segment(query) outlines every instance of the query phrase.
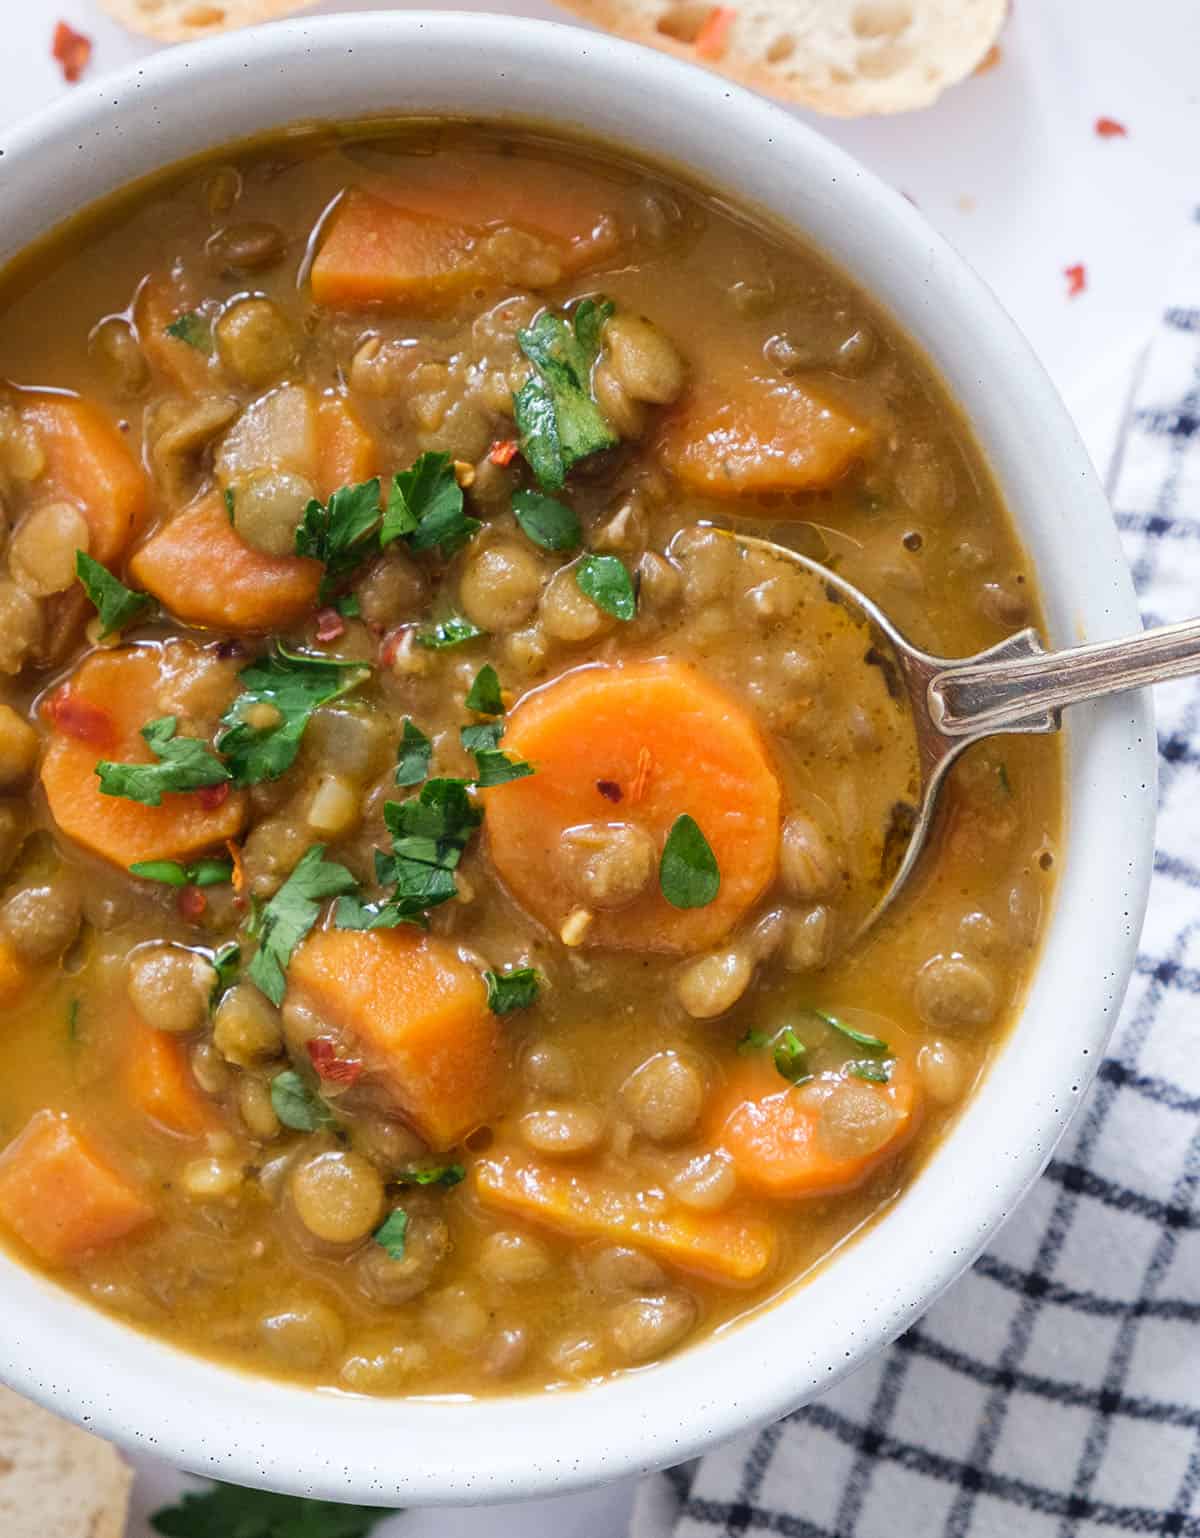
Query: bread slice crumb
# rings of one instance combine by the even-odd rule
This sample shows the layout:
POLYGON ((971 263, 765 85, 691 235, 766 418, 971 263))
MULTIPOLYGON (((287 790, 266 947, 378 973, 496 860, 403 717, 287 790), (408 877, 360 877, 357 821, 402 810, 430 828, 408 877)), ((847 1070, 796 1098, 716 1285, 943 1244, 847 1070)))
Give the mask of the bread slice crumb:
POLYGON ((122 1538, 126 1526, 133 1473, 116 1449, 106 1442, 30 1402, 10 1390, 0 1387, 0 1533, 5 1538, 122 1538))
POLYGON ((302 11, 316 4, 318 0, 100 0, 100 8, 126 28, 161 42, 173 43, 194 40, 221 32, 272 20, 302 11))

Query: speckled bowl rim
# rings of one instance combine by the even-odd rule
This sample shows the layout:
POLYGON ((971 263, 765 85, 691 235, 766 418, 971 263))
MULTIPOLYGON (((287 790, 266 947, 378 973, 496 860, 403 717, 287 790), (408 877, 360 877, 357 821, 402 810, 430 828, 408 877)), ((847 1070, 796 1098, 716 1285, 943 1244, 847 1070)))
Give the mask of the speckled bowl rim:
MULTIPOLYGON (((1155 771, 1153 722, 1146 697, 1129 697, 1075 712, 1067 737, 1070 816, 1055 915, 1019 1024, 972 1104, 913 1184, 878 1222, 815 1277, 771 1308, 660 1364, 595 1387, 517 1399, 414 1401, 360 1399, 280 1385, 194 1358, 104 1316, 0 1254, 0 1377, 37 1400, 125 1444, 214 1477, 366 1503, 414 1505, 541 1497, 675 1462, 793 1409, 831 1385, 910 1324, 979 1252, 1040 1172, 1098 1065, 1132 968, 1152 862, 1155 771)), ((1040 366, 992 295, 904 199, 780 108, 662 54, 575 28, 502 16, 391 12, 292 20, 162 53, 115 77, 84 82, 52 109, 0 134, 1 258, 83 206, 145 173, 208 147, 300 120, 394 111, 543 118, 679 166, 797 228, 865 286, 927 352, 972 420, 1040 572, 1053 642, 1112 636, 1139 625, 1132 589, 1106 501, 1073 425, 1040 366)))

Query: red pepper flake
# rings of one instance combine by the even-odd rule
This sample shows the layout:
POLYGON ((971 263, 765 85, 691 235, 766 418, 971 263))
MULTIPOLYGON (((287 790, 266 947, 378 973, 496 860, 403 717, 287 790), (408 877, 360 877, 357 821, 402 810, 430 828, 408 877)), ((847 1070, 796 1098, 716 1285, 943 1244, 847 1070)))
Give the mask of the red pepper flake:
POLYGON ((1063 271, 1068 283, 1067 292, 1069 298, 1073 298, 1084 292, 1087 286, 1087 277, 1085 264, 1081 263, 1066 267, 1063 271))
POLYGON ((719 60, 726 52, 731 28, 737 16, 736 9, 718 5, 711 10, 696 35, 694 50, 697 57, 709 60, 719 60))
POLYGON ((69 685, 64 685, 46 700, 42 708, 42 713, 53 728, 64 735, 101 749, 112 749, 118 740, 116 726, 111 715, 106 710, 71 692, 69 685))
POLYGON ((643 799, 648 783, 652 767, 652 756, 649 750, 644 746, 639 748, 636 773, 630 787, 629 796, 631 802, 638 803, 643 799))
POLYGON ((623 794, 620 786, 616 781, 608 780, 598 780, 595 786, 601 795, 611 802, 620 803, 623 794))
POLYGON ((208 908, 208 900, 204 891, 191 884, 180 889, 177 901, 178 911, 185 920, 192 923, 198 922, 208 908))
POLYGON ((364 1065, 360 1059, 344 1058, 338 1055, 336 1043, 330 1037, 315 1037, 307 1041, 307 1049, 315 1070, 322 1080, 347 1086, 353 1085, 361 1076, 364 1065))
POLYGON ((507 440, 498 440, 492 444, 488 457, 492 464, 503 467, 509 465, 518 452, 519 446, 518 440, 511 439, 507 440))
POLYGON ((974 71, 975 76, 983 75, 995 69, 1002 62, 1002 49, 998 42, 992 44, 974 71))
POLYGON ((195 793, 197 800, 202 809, 206 811, 213 811, 219 808, 228 798, 231 790, 230 783, 227 781, 199 788, 195 793))
POLYGON ((1128 136, 1128 129, 1121 121, 1105 116, 1101 116, 1095 121, 1094 130, 1097 136, 1103 139, 1128 136))
POLYGON ((58 21, 53 36, 52 57, 60 63, 65 80, 72 84, 78 81, 89 63, 93 46, 90 38, 76 31, 64 21, 58 21))
POLYGON ((408 626, 399 626, 386 635, 381 645, 379 657, 380 666, 390 668, 394 663, 403 644, 408 626))
POLYGON ((317 622, 315 635, 318 642, 325 643, 338 639, 345 634, 346 626, 343 617, 335 608, 327 607, 318 611, 316 618, 317 622))

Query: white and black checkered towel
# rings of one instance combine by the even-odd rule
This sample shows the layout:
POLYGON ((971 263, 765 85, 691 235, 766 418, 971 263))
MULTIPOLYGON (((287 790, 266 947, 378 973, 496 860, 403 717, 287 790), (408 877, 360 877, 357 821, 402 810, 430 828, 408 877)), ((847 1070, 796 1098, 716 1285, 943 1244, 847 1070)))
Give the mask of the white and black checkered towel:
MULTIPOLYGON (((632 1538, 1111 1538, 1114 1533, 1200 1535, 1200 682, 1189 679, 1157 690, 1161 783, 1155 879, 1136 972, 1108 1058, 1048 1171, 973 1270, 896 1344, 821 1399, 780 1423, 641 1484, 633 1520, 632 1538)), ((1190 242, 1136 389, 1113 479, 1113 499, 1148 625, 1180 620, 1200 613, 1200 214, 1197 209, 1190 242)))

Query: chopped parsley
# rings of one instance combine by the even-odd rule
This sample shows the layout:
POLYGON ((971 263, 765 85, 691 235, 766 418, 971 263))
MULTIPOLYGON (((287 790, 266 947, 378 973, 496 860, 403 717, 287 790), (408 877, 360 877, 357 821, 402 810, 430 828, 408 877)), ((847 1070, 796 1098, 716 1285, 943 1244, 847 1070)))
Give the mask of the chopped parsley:
POLYGON ((452 557, 479 529, 481 522, 465 514, 463 492, 456 479, 450 454, 426 452, 417 459, 411 468, 394 476, 380 534, 380 545, 386 546, 401 536, 415 553, 437 547, 444 558, 452 557))
POLYGON ((408 1220, 408 1214, 401 1208, 395 1208, 372 1235, 375 1242, 381 1246, 392 1260, 400 1260, 404 1257, 408 1220))
POLYGON ((487 987, 487 1001, 489 1009, 494 1013, 501 1016, 531 1006, 536 1000, 540 990, 541 980, 537 970, 531 966, 508 970, 499 974, 491 970, 485 971, 484 976, 487 987))
POLYGON ((516 760, 497 748, 472 749, 477 767, 476 784, 480 789, 492 788, 515 780, 533 775, 535 771, 532 765, 522 760, 516 760))
POLYGON ((465 750, 473 754, 497 749, 504 730, 504 723, 500 721, 489 721, 460 727, 460 739, 465 750))
POLYGON ((228 883, 232 880, 233 868, 230 860, 216 858, 203 858, 188 867, 174 860, 161 860, 137 862, 129 866, 130 873, 143 879, 174 887, 194 886, 204 887, 228 883))
POLYGON ((235 489, 231 486, 225 486, 223 493, 223 499, 225 504, 227 515, 231 524, 235 521, 236 496, 235 489))
POLYGON ((622 621, 630 621, 636 616, 637 600, 632 578, 627 568, 616 556, 588 554, 580 559, 574 569, 576 583, 580 590, 600 608, 622 621))
POLYGON ((216 979, 210 996, 209 1005, 210 1009, 214 1008, 222 996, 233 984, 238 974, 241 961, 241 945, 235 941, 229 941, 220 946, 212 955, 211 962, 216 974, 216 979))
POLYGON ((498 716, 504 714, 504 707, 498 675, 492 664, 485 664, 476 675, 465 700, 466 707, 482 715, 498 716))
POLYGON ((832 1029, 859 1047, 874 1053, 887 1054, 890 1050, 888 1043, 879 1037, 854 1029, 836 1017, 821 1010, 814 1010, 816 1016, 832 1029))
POLYGON ((203 1492, 186 1491, 177 1505, 160 1509, 150 1518, 151 1527, 164 1538, 367 1538, 378 1525, 394 1513, 376 1506, 346 1505, 218 1483, 203 1492))
POLYGON ((452 615, 418 631, 416 639, 418 645, 431 649, 444 649, 456 646, 483 636, 485 632, 464 617, 452 615))
POLYGON ((227 759, 234 784, 240 787, 278 778, 294 763, 304 732, 315 709, 358 687, 371 673, 366 665, 289 651, 278 642, 273 653, 250 664, 239 676, 242 691, 222 717, 222 730, 217 739, 217 748, 227 759), (256 723, 256 714, 267 717, 256 723))
POLYGON ((149 721, 141 730, 141 735, 155 756, 155 763, 128 763, 103 760, 94 766, 102 794, 133 800, 151 806, 160 806, 164 793, 192 791, 231 781, 231 773, 216 756, 208 743, 196 738, 177 737, 178 720, 173 715, 149 721))
POLYGON ((851 1076, 859 1079, 881 1084, 886 1084, 890 1082, 890 1064, 883 1062, 865 1060, 853 1062, 847 1065, 846 1072, 851 1076))
POLYGON ((791 1084, 796 1085, 809 1081, 813 1076, 808 1067, 807 1049, 791 1027, 787 1027, 776 1041, 773 1057, 775 1067, 779 1074, 791 1084))
POLYGON ((567 551, 575 549, 582 543, 582 531, 578 517, 570 507, 558 500, 533 491, 516 491, 512 498, 512 507, 517 523, 530 540, 540 547, 550 551, 567 551))
POLYGON ((715 856, 700 827, 690 815, 683 814, 676 819, 668 835, 661 858, 659 872, 660 887, 665 898, 673 906, 681 910, 706 906, 715 899, 720 889, 721 877, 715 856))
POLYGON ((766 1046, 770 1039, 768 1033, 752 1027, 747 1029, 736 1045, 736 1051, 742 1056, 766 1046))
POLYGON ((518 331, 516 340, 535 371, 514 397, 514 411, 521 451, 542 486, 553 492, 562 488, 568 471, 578 460, 615 444, 618 440, 592 395, 591 375, 600 351, 603 326, 615 308, 610 301, 586 299, 579 303, 570 317, 546 310, 532 327, 518 331))
POLYGON ((97 610, 101 625, 101 639, 106 638, 125 628, 141 615, 153 603, 149 595, 129 589, 104 566, 82 550, 76 550, 75 570, 89 600, 97 610))
POLYGON ((282 1004, 286 987, 285 970, 296 947, 311 930, 319 915, 321 902, 326 898, 348 894, 356 890, 358 882, 345 867, 324 858, 324 844, 315 844, 307 850, 282 886, 256 917, 252 930, 259 940, 259 948, 249 967, 249 977, 277 1007, 282 1004))
POLYGON ((325 567, 318 600, 324 604, 331 598, 340 582, 378 548, 377 533, 381 517, 381 486, 377 476, 369 481, 341 488, 330 497, 328 504, 310 500, 296 531, 295 553, 320 561, 325 567))
POLYGON ((432 755, 432 743, 428 736, 418 728, 411 719, 406 717, 403 723, 401 738, 398 749, 395 783, 402 787, 416 786, 427 778, 430 770, 432 755))
POLYGON ((270 1091, 272 1106, 280 1122, 293 1130, 312 1132, 331 1126, 335 1120, 328 1106, 295 1070, 287 1069, 275 1075, 271 1082, 270 1091))
POLYGON ((462 1164, 446 1164, 399 1172, 394 1179, 399 1184, 413 1184, 419 1186, 441 1185, 448 1188, 455 1186, 465 1180, 466 1170, 462 1164))
POLYGON ((211 321, 198 311, 190 311, 182 314, 164 328, 166 334, 202 353, 209 355, 213 352, 213 343, 211 321))

